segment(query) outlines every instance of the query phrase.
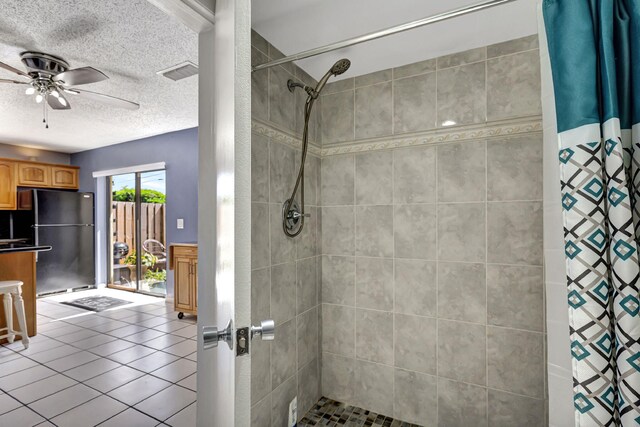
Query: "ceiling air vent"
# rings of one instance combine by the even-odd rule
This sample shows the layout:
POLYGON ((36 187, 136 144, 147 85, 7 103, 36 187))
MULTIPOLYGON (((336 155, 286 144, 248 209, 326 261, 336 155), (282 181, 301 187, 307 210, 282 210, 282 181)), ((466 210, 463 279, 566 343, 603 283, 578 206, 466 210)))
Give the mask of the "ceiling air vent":
POLYGON ((156 72, 160 75, 175 81, 181 80, 198 74, 198 69, 197 65, 189 61, 184 62, 176 65, 166 69, 156 72))

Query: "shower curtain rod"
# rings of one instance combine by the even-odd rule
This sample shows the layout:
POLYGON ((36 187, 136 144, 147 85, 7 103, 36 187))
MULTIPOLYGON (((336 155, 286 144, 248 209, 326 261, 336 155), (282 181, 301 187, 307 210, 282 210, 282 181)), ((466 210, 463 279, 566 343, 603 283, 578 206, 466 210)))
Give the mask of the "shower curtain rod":
POLYGON ((252 71, 255 71, 294 61, 300 60, 358 44, 420 27, 470 13, 486 9, 503 4, 515 1, 516 0, 490 0, 480 3, 463 7, 414 21, 356 37, 348 39, 320 47, 308 50, 292 55, 258 65, 253 67, 252 71))

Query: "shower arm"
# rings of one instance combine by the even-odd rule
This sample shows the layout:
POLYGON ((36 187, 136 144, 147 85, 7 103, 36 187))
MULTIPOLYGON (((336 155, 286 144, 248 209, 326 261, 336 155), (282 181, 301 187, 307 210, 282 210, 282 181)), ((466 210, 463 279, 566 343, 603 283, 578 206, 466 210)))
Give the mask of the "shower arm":
POLYGON ((517 0, 491 0, 463 7, 407 23, 348 39, 324 46, 312 49, 254 66, 251 71, 255 71, 319 55, 380 38, 417 28, 463 15, 479 11, 500 5, 512 2, 517 0))

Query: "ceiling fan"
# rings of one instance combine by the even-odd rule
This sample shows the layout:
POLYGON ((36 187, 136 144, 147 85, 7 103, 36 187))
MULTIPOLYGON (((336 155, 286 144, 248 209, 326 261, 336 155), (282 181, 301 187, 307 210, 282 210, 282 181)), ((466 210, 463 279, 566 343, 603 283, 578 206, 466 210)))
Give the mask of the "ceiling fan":
POLYGON ((35 101, 43 104, 43 121, 48 129, 47 105, 53 110, 67 110, 72 107, 65 95, 68 94, 94 100, 110 106, 132 110, 139 109, 139 104, 112 96, 90 91, 77 89, 75 86, 99 82, 109 79, 103 72, 91 67, 84 67, 70 70, 69 64, 61 58, 44 53, 27 51, 20 54, 21 60, 27 69, 26 73, 0 61, 0 68, 10 71, 27 80, 16 80, 0 78, 0 83, 18 84, 28 86, 25 91, 26 95, 35 95, 35 101))

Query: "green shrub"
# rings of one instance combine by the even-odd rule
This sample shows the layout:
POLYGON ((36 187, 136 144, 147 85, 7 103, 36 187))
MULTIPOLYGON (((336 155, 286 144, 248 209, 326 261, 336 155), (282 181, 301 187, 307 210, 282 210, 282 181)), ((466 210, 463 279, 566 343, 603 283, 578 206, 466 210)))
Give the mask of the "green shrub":
MULTIPOLYGON (((141 203, 155 203, 162 204, 166 203, 166 195, 156 190, 146 189, 141 189, 141 203)), ((113 192, 113 201, 128 202, 135 202, 135 189, 125 187, 120 190, 113 192)))

